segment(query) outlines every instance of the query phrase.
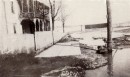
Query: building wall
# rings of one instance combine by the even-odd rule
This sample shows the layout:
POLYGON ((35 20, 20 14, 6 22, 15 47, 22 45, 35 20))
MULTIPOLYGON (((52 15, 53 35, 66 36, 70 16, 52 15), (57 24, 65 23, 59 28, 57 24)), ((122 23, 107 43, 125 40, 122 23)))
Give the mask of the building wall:
POLYGON ((34 49, 34 36, 31 34, 23 34, 25 35, 21 34, 7 34, 9 35, 4 35, 4 37, 2 37, 1 41, 2 39, 2 43, 0 45, 2 45, 1 50, 0 48, 2 54, 3 53, 14 53, 16 51, 19 53, 23 51, 24 49, 24 52, 29 52, 31 48, 33 51, 34 49))
MULTIPOLYGON (((27 19, 35 20, 35 17, 33 16, 30 18, 28 18, 28 14, 29 15, 31 14, 27 12, 28 13, 27 16, 25 15, 26 16, 22 15, 22 17, 20 17, 22 13, 20 12, 22 12, 20 8, 20 6, 17 0, 0 0, 1 2, 0 1, 1 6, 0 4, 1 9, 0 7, 1 12, 0 16, 2 17, 0 18, 1 26, 2 24, 5 25, 0 27, 0 30, 4 30, 2 32, 6 33, 7 34, 22 34, 23 32, 22 26, 21 24, 22 20, 27 19)), ((44 25, 42 26, 51 26, 47 24, 45 24, 43 23, 47 20, 49 20, 48 17, 48 15, 42 17, 41 12, 37 12, 39 13, 36 12, 37 17, 38 20, 41 20, 44 25)), ((46 8, 45 8, 43 4, 39 2, 40 5, 38 7, 39 9, 41 5, 43 8, 44 9, 48 9, 47 5, 46 8)), ((34 11, 31 13, 34 14, 34 11)), ((19 0, 21 1, 23 0, 19 0)), ((32 5, 31 7, 33 7, 32 5)), ((38 9, 37 11, 39 11, 38 9)), ((39 31, 41 31, 40 29, 39 31)))
MULTIPOLYGON (((34 48, 35 41, 37 46, 37 49, 42 48, 47 45, 51 43, 53 41, 49 41, 52 39, 51 36, 50 31, 45 32, 45 33, 41 31, 40 31, 36 33, 40 33, 36 35, 36 39, 37 41, 34 40, 34 34, 23 34, 23 30, 22 28, 21 21, 27 18, 22 18, 18 17, 20 16, 20 8, 18 3, 17 0, 0 0, 0 53, 13 53, 17 50, 19 50, 19 52, 22 52, 24 50, 25 52, 29 52, 31 48, 33 51, 35 47, 34 48), (48 38, 49 36, 49 40, 48 38), (45 40, 46 39, 48 40, 45 40)), ((35 17, 34 19, 31 20, 34 21, 35 17)), ((39 18, 36 19, 40 20, 39 18)), ((43 26, 45 25, 44 23, 43 26)))
MULTIPOLYGON (((36 49, 39 49, 37 50, 45 48, 53 44, 52 32, 51 31, 47 31, 45 32, 37 32, 35 33, 36 41, 35 39, 36 43, 36 49)), ((62 37, 66 35, 66 33, 58 32, 54 31, 53 35, 54 37, 54 42, 58 42, 62 37)))
POLYGON ((4 4, 3 0, 0 0, 0 36, 6 34, 7 34, 7 30, 5 29, 7 29, 6 25, 6 21, 5 16, 6 18, 5 13, 4 4))
MULTIPOLYGON (((49 21, 49 16, 48 18, 49 12, 49 7, 47 6, 42 2, 41 2, 34 0, 17 0, 18 4, 20 8, 20 16, 21 22, 24 20, 29 20, 33 21, 33 22, 35 25, 35 31, 50 31, 49 27, 50 29, 50 27, 49 23, 51 23, 47 21, 49 21), (42 26, 41 24, 42 22, 42 26)), ((30 27, 29 26, 31 25, 27 24, 29 25, 25 25, 29 27, 26 27, 29 29, 25 29, 23 26, 26 26, 24 25, 22 25, 22 26, 24 34, 26 32, 31 34, 31 32, 29 30, 30 27)))
MULTIPOLYGON (((19 53, 24 52, 28 53, 35 50, 35 45, 37 50, 46 48, 47 47, 51 45, 52 45, 53 41, 52 37, 52 33, 51 31, 47 31, 45 32, 36 32, 35 35, 35 40, 34 38, 34 34, 23 34, 25 35, 21 34, 12 34, 4 35, 4 37, 0 38, 2 40, 0 44, 1 48, 0 46, 0 53, 4 54, 5 53, 15 53, 15 52, 19 53)), ((66 35, 66 33, 54 32, 54 42, 58 42, 62 37, 66 35)))
POLYGON ((9 34, 14 34, 14 27, 15 29, 17 34, 22 34, 22 27, 21 26, 19 17, 20 11, 17 1, 15 0, 9 1, 11 0, 4 0, 5 6, 5 11, 7 24, 8 29, 7 27, 8 33, 9 34))

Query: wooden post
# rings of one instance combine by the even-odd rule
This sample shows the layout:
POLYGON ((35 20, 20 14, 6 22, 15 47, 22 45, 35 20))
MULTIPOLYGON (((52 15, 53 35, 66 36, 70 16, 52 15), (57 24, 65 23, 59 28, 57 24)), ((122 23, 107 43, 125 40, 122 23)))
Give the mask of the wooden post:
POLYGON ((82 24, 81 26, 81 33, 82 31, 82 24))
POLYGON ((110 0, 106 0, 107 12, 107 45, 108 53, 112 53, 112 20, 111 9, 110 0))
POLYGON ((62 26, 63 24, 63 34, 65 31, 65 23, 63 22, 62 26))

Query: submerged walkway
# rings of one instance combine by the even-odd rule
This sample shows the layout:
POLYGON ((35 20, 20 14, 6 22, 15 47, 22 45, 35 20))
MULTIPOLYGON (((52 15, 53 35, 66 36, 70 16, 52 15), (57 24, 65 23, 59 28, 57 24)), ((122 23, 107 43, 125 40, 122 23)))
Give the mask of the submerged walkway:
POLYGON ((51 57, 64 56, 78 55, 82 54, 81 53, 79 45, 79 43, 77 42, 68 42, 64 43, 58 43, 55 45, 44 51, 35 57, 51 57))

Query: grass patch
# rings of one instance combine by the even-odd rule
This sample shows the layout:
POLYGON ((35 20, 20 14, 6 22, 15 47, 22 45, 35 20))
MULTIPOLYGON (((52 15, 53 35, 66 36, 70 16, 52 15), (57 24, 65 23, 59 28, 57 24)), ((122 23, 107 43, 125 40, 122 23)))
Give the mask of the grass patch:
MULTIPOLYGON (((84 69, 82 70, 84 70, 88 69, 93 68, 93 63, 96 59, 94 60, 90 58, 78 56, 68 56, 60 57, 44 58, 36 58, 35 59, 34 54, 31 54, 22 53, 18 54, 8 54, 0 55, 0 77, 22 77, 20 76, 27 77, 39 77, 43 74, 51 71, 57 69, 62 69, 67 66, 72 67, 80 67, 84 69)), ((55 74, 57 75, 58 74, 59 76, 59 73, 55 74)))
POLYGON ((15 54, 4 54, 0 55, 0 77, 15 77, 12 75, 15 75, 16 73, 16 75, 20 73, 21 71, 22 73, 22 71, 25 67, 26 66, 34 65, 38 64, 38 59, 34 58, 34 55, 36 54, 30 53, 31 54, 23 53, 19 53, 15 54))

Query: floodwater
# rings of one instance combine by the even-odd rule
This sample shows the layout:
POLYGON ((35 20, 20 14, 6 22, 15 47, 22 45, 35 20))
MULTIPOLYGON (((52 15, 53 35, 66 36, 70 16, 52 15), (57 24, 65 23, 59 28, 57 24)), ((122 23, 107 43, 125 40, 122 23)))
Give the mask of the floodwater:
MULTIPOLYGON (((130 48, 126 48, 128 49, 117 50, 117 53, 114 49, 113 53, 107 55, 108 59, 108 64, 105 66, 92 70, 86 70, 85 72, 85 76, 83 77, 130 77, 130 48)), ((72 36, 79 38, 88 39, 88 35, 90 39, 91 38, 94 36, 99 36, 99 35, 96 34, 101 34, 102 33, 97 33, 97 31, 95 35, 95 32, 92 33, 83 33, 80 35, 81 34, 77 34, 72 36)), ((40 76, 39 72, 38 75, 36 76, 22 76, 23 77, 40 77, 40 76)), ((101 37, 107 34, 103 34, 101 35, 100 35, 101 37)), ((16 77, 20 77, 20 76, 16 76, 16 77)), ((37 74, 38 73, 35 73, 33 74, 37 74)))
POLYGON ((93 70, 87 70, 85 76, 86 77, 130 77, 130 48, 128 49, 117 50, 117 52, 113 52, 114 53, 110 54, 107 55, 108 59, 108 64, 106 66, 93 70), (113 54, 115 53, 115 55, 113 54))
MULTIPOLYGON (((108 59, 108 64, 105 66, 92 70, 86 70, 85 72, 85 76, 83 77, 130 77, 130 50, 129 52, 130 48, 128 49, 117 50, 119 51, 115 52, 115 50, 113 53, 107 55, 108 59), (115 53, 115 56, 114 54, 115 53)), ((40 76, 40 73, 34 73, 33 75, 29 76, 14 76, 17 77, 43 77, 45 76, 40 76), (39 74, 35 76, 34 75, 34 74, 39 74)))

